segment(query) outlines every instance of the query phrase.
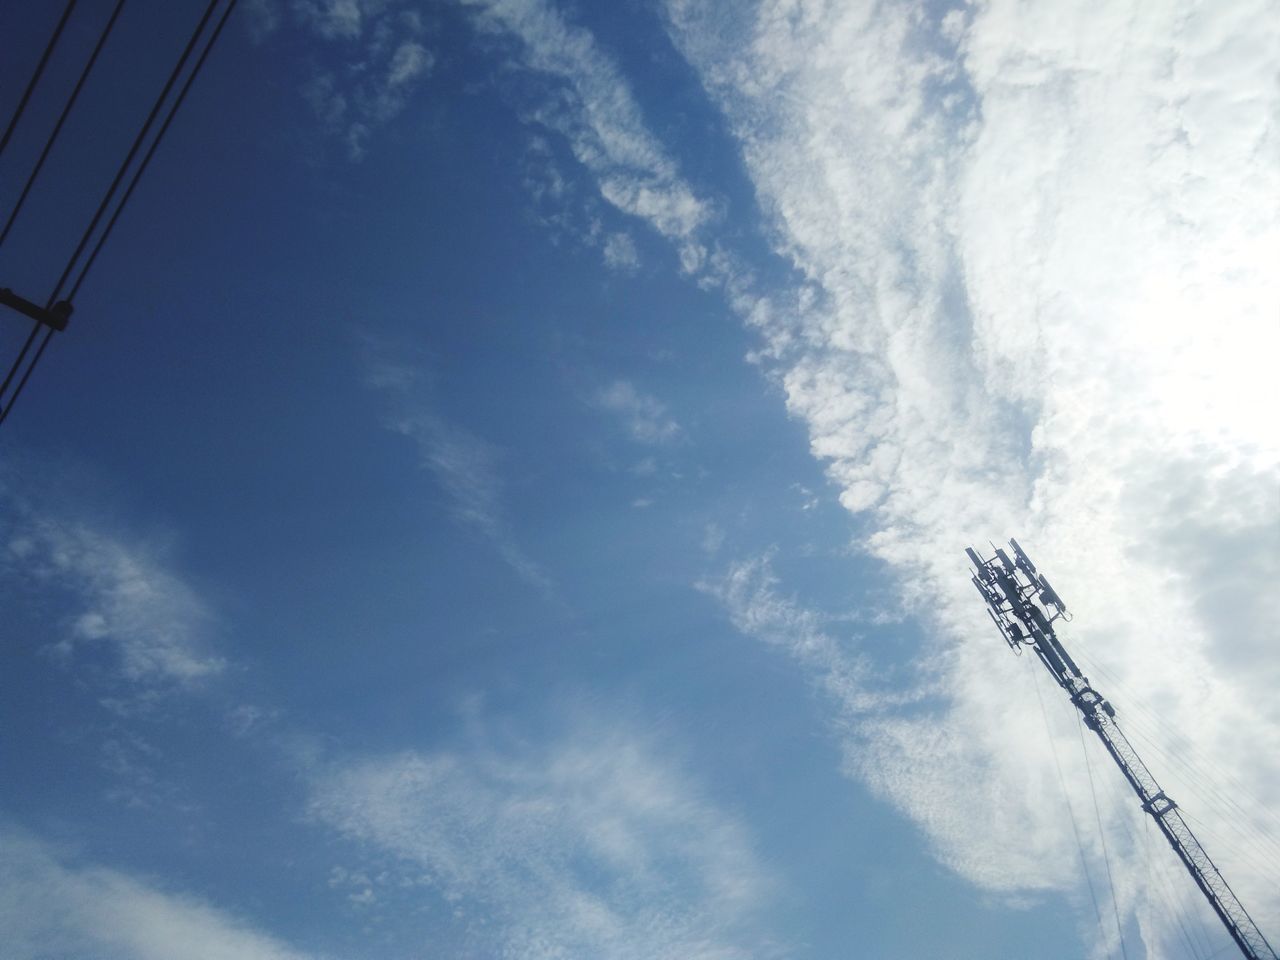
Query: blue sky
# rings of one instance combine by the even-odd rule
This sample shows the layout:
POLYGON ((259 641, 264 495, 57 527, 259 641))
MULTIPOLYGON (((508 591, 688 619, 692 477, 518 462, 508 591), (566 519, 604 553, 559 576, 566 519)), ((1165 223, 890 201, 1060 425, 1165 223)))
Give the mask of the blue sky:
MULTIPOLYGON (((1270 415, 1280 299, 1274 20, 1250 2, 1088 11, 1071 4, 554 3, 549 0, 245 0, 12 418, 0 454, 0 579, 6 599, 0 673, 0 930, 14 956, 345 958, 1070 958, 1120 956, 1115 914, 1130 957, 1207 957, 1227 941, 1092 745, 1082 755, 1070 708, 997 640, 968 584, 963 546, 1017 535, 1076 613, 1073 642, 1264 930, 1277 930, 1274 794, 1280 785, 1273 580, 1280 571, 1280 437, 1270 415), (1100 781, 1094 814, 1084 758, 1100 781)), ((49 284, 201 5, 132 0, 40 193, 0 254, 0 281, 32 297, 49 284)), ((0 175, 5 203, 108 5, 84 3, 0 175)), ((0 15, 20 51, 0 65, 0 105, 7 113, 59 11, 31 4, 0 15)))

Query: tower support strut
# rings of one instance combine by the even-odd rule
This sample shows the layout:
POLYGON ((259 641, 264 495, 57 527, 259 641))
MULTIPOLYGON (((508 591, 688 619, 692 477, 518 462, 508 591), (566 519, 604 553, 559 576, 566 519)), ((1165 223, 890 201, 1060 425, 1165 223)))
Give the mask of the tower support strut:
POLYGON ((974 567, 972 580, 1006 642, 1017 654, 1029 647, 1079 711, 1086 726, 1096 734, 1140 800, 1142 808, 1156 824, 1247 960, 1280 960, 1182 816, 1177 804, 1163 791, 1117 723, 1114 707, 1092 686, 1055 633, 1054 622, 1071 619, 1063 602, 1015 540, 1009 541, 1015 558, 999 547, 990 559, 983 559, 973 548, 965 550, 974 567))

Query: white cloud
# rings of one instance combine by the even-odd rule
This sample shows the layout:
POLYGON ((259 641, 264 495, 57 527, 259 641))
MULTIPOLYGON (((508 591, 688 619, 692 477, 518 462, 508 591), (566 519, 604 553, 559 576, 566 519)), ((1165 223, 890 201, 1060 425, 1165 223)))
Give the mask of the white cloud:
POLYGON ((60 598, 54 651, 72 658, 85 646, 108 646, 114 653, 118 675, 131 682, 144 685, 190 685, 222 672, 226 662, 212 650, 210 639, 212 617, 205 603, 191 587, 171 571, 172 564, 162 549, 106 531, 90 521, 35 508, 0 480, 0 498, 9 516, 0 526, 0 573, 13 591, 35 583, 60 598))
MULTIPOLYGON (((843 641, 832 635, 830 620, 777 593, 780 583, 773 571, 770 555, 733 564, 721 579, 700 584, 700 589, 720 600, 738 630, 786 651, 814 674, 819 686, 838 708, 845 728, 866 716, 891 707, 917 702, 935 691, 922 687, 905 690, 896 689, 889 677, 877 676, 877 668, 863 650, 858 636, 843 641)), ((711 546, 717 550, 723 541, 723 533, 717 530, 711 546)))
POLYGON ((476 746, 466 752, 402 753, 344 763, 318 775, 311 804, 312 815, 427 883, 466 914, 487 916, 478 934, 492 942, 493 954, 533 960, 569 957, 632 960, 673 957, 700 960, 764 957, 775 953, 753 930, 752 916, 770 886, 741 828, 644 742, 594 723, 592 733, 575 734, 543 748, 476 746))
POLYGON ((93 865, 69 864, 64 857, 30 835, 11 828, 0 828, 0 936, 4 941, 4 956, 10 960, 39 960, 53 956, 75 960, 168 960, 178 956, 192 960, 302 960, 304 954, 231 914, 194 897, 167 890, 117 871, 93 865))
POLYGON ((423 465, 451 498, 455 517, 491 541, 504 560, 526 581, 542 589, 550 589, 550 581, 537 563, 532 560, 514 540, 506 527, 501 500, 501 484, 496 470, 498 451, 492 445, 426 410, 398 415, 391 423, 391 428, 413 440, 418 447, 423 465))
POLYGON ((254 42, 262 42, 276 30, 280 25, 282 14, 277 0, 246 0, 241 5, 243 12, 243 18, 247 24, 250 35, 254 42))
MULTIPOLYGON (((889 651, 879 651, 861 635, 840 638, 831 619, 778 592, 781 586, 768 556, 733 564, 721 579, 701 585, 721 602, 737 630, 786 652, 809 673, 832 710, 832 729, 841 739, 847 769, 915 816, 939 858, 977 882, 1002 891, 1043 889, 1069 880, 1071 858, 1057 860, 1052 829, 1012 830, 997 792, 1007 786, 999 776, 983 785, 994 789, 955 790, 950 777, 955 771, 993 767, 1012 778, 1015 771, 1035 771, 1019 788, 1043 814, 1036 827, 1051 825, 1060 812, 1053 803, 1057 783, 1045 780, 1035 761, 1035 751, 1044 747, 1038 729, 1016 714, 1030 695, 1029 687, 987 707, 1002 723, 1018 718, 1013 735, 1002 739, 1000 751, 992 758, 992 737, 983 733, 984 720, 966 723, 952 716, 939 723, 930 709, 930 698, 948 695, 947 684, 923 670, 903 686, 900 666, 889 651)), ((1000 676, 1010 683, 1007 663, 1000 676)))
POLYGON ((399 44, 392 56, 387 71, 387 86, 392 89, 401 87, 430 70, 434 62, 434 56, 420 44, 411 40, 407 40, 399 44))
POLYGON ((615 232, 608 235, 604 243, 602 253, 606 265, 614 269, 626 272, 632 272, 639 267, 639 256, 634 241, 630 235, 624 232, 615 232))
POLYGON ((266 724, 276 719, 280 711, 274 708, 267 708, 253 704, 242 703, 227 711, 224 716, 224 724, 231 734, 238 738, 246 737, 252 732, 257 732, 266 724))
POLYGON ((572 158, 565 158, 558 144, 539 131, 531 133, 519 164, 522 184, 531 199, 528 215, 547 230, 547 238, 554 245, 566 243, 598 248, 607 265, 622 271, 630 269, 624 262, 610 263, 610 250, 615 259, 626 257, 625 241, 613 240, 615 233, 608 233, 604 228, 605 206, 591 183, 573 175, 565 168, 573 164, 572 158))
POLYGON ((680 175, 676 162, 649 130, 633 94, 612 59, 600 48, 591 32, 571 24, 545 0, 461 0, 473 10, 480 28, 517 41, 517 64, 560 82, 560 89, 531 112, 527 119, 562 134, 575 158, 592 176, 603 199, 622 212, 639 218, 677 245, 683 267, 690 273, 700 267, 706 255, 697 233, 710 219, 710 207, 680 175))
POLYGON ((356 39, 360 37, 364 24, 361 0, 292 0, 291 9, 297 18, 325 39, 356 39))
POLYGON ((421 14, 404 0, 293 0, 285 6, 265 0, 257 0, 250 6, 251 32, 259 42, 276 33, 285 19, 317 40, 317 64, 301 90, 324 129, 344 143, 350 160, 362 159, 372 133, 399 115, 407 106, 416 88, 434 69, 436 55, 423 44, 425 29, 421 14))
POLYGON ((664 405, 655 398, 641 392, 629 381, 619 380, 600 391, 594 399, 595 406, 621 416, 631 435, 637 442, 648 445, 659 445, 668 443, 681 436, 681 429, 678 423, 669 416, 664 405))
MULTIPOLYGON (((1063 883, 1072 843, 1061 813, 1048 814, 1055 778, 1043 745, 1027 739, 1039 714, 1021 667, 997 641, 965 579, 961 547, 1014 533, 1028 546, 1078 613, 1071 639, 1180 729, 1189 747, 1216 760, 1260 797, 1280 791, 1280 660, 1266 642, 1280 613, 1272 585, 1280 566, 1280 386, 1268 368, 1280 345, 1280 229, 1275 60, 1280 51, 1280 25, 1262 3, 1243 0, 1193 9, 1124 3, 1091 9, 1001 1, 928 13, 912 3, 800 5, 780 0, 730 6, 697 0, 668 0, 671 33, 727 116, 770 224, 776 248, 805 278, 797 288, 757 296, 738 285, 732 302, 765 339, 763 354, 850 510, 867 514, 867 550, 893 565, 908 601, 942 632, 918 683, 943 691, 937 704, 863 721, 851 743, 853 768, 924 826, 944 860, 983 885, 1003 889, 1063 883)), ((1174 934, 1171 920, 1157 915, 1136 844, 1116 843, 1121 887, 1157 953, 1174 934)), ((1266 878, 1227 850, 1237 888, 1263 927, 1280 925, 1280 903, 1266 878)), ((802 657, 821 678, 829 668, 802 657)), ((1123 836, 1121 813, 1106 814, 1123 836)), ((1228 826, 1206 813, 1216 834, 1228 826)))
POLYGON ((497 469, 501 454, 496 447, 436 414, 423 394, 422 370, 406 363, 372 355, 366 363, 366 383, 388 396, 390 411, 385 421, 387 428, 412 440, 417 448, 422 467, 428 471, 448 496, 455 518, 491 542, 502 558, 523 580, 544 591, 552 590, 551 581, 541 567, 525 553, 509 531, 504 515, 501 481, 497 469))
POLYGON ((707 523, 704 528, 704 533, 701 545, 703 551, 711 556, 718 553, 725 543, 726 535, 722 527, 714 523, 707 523))

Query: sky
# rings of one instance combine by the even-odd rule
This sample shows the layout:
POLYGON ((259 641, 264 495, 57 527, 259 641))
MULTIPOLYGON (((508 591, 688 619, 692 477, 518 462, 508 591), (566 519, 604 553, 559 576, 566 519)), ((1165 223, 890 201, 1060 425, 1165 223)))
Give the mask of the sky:
MULTIPOLYGON (((242 0, 0 439, 0 957, 80 959, 833 960, 894 957, 1203 960, 1235 949, 1106 756, 1035 662, 1001 643, 970 583, 964 547, 1018 538, 1075 615, 1060 634, 1263 931, 1280 944, 1280 600, 1280 271, 1280 20, 1265 0, 1135 3, 758 0, 242 0)), ((129 0, 30 202, 0 252, 0 285, 44 297, 205 5, 129 0)), ((87 0, 78 7, 0 167, 0 203, 7 212, 112 4, 87 0)), ((63 5, 0 7, 0 115, 9 116, 63 5)), ((13 356, 27 328, 4 315, 0 348, 13 356)))

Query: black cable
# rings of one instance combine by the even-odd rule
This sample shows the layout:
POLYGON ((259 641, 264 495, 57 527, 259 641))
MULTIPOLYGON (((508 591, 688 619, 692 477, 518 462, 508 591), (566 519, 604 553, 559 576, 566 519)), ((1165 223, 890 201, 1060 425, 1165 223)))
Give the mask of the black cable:
POLYGON ((57 282, 49 298, 48 307, 56 302, 60 293, 121 183, 138 150, 154 122, 187 60, 195 46, 219 0, 211 0, 145 121, 135 138, 125 158, 57 282))
POLYGON ((0 412, 0 424, 4 423, 44 352, 54 332, 52 328, 46 328, 45 334, 31 363, 27 368, 17 385, 12 396, 9 401, 0 412))
POLYGON ((40 325, 38 321, 33 323, 31 330, 18 356, 13 362, 0 387, 0 402, 2 400, 18 370, 19 370, 37 335, 40 325))
POLYGON ((46 160, 93 68, 99 55, 115 24, 123 8, 125 0, 117 0, 116 5, 82 71, 20 194, 0 234, 0 246, 5 241, 43 167, 46 160))
POLYGON ((238 0, 230 0, 222 16, 216 25, 209 40, 191 71, 127 188, 70 291, 66 300, 73 302, 81 286, 114 228, 117 221, 146 170, 160 143, 181 106, 216 42, 238 0))
MULTIPOLYGON (((71 301, 79 289, 137 184, 220 35, 238 0, 230 0, 186 80, 112 216, 80 273, 67 300, 71 301)), ((144 137, 196 43, 202 34, 219 0, 211 0, 157 101, 137 137, 98 210, 49 298, 49 308, 54 304, 72 269, 116 189, 144 137)), ((10 400, 0 411, 0 425, 4 422, 43 355, 54 331, 48 328, 30 364, 19 381, 10 400)), ((34 329, 24 349, 25 355, 36 332, 34 329)), ((14 375, 12 370, 5 384, 14 375)))
POLYGON ((52 53, 75 6, 77 0, 69 0, 65 8, 23 94, 18 103, 0 142, 0 154, 2 154, 9 142, 52 53))

